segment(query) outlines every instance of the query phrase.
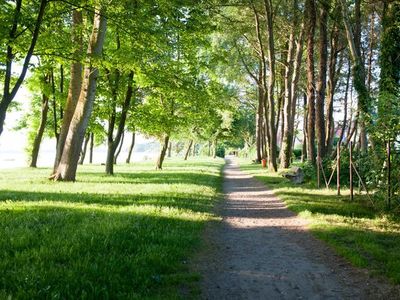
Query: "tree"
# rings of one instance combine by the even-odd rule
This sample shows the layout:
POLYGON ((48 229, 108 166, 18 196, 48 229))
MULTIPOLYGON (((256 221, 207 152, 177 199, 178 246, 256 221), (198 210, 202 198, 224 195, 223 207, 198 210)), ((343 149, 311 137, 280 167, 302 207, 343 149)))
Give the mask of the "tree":
POLYGON ((59 164, 55 173, 51 176, 55 180, 75 181, 77 166, 85 132, 87 127, 92 110, 96 89, 96 82, 98 75, 98 68, 95 64, 96 60, 101 56, 104 41, 105 37, 106 27, 105 6, 97 4, 95 10, 92 33, 89 42, 87 53, 89 61, 85 66, 82 84, 80 91, 80 95, 73 114, 59 164))
POLYGON ((25 78, 39 35, 46 7, 48 0, 41 0, 37 13, 37 17, 33 27, 32 34, 30 37, 30 43, 28 47, 22 46, 24 50, 27 49, 24 59, 21 72, 15 81, 15 83, 12 77, 12 67, 16 57, 15 44, 17 44, 25 30, 21 28, 20 29, 21 23, 24 19, 22 8, 22 0, 16 0, 15 8, 11 9, 9 1, 2 5, 7 6, 6 9, 12 18, 9 24, 8 37, 2 40, 6 42, 5 71, 3 82, 3 93, 0 102, 0 135, 2 133, 8 107, 15 97, 25 78))

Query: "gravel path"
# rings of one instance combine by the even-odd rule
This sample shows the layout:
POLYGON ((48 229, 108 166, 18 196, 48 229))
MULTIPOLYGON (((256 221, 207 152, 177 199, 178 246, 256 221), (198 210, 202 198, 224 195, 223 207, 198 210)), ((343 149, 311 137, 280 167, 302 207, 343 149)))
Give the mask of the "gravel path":
POLYGON ((202 274, 202 299, 382 299, 400 299, 400 294, 396 294, 390 285, 369 277, 365 271, 355 269, 336 255, 323 243, 315 239, 306 231, 307 222, 289 211, 277 197, 260 182, 242 172, 234 162, 228 158, 224 171, 224 186, 225 200, 220 210, 223 220, 222 224, 208 228, 206 235, 207 250, 199 258, 196 267, 202 274))

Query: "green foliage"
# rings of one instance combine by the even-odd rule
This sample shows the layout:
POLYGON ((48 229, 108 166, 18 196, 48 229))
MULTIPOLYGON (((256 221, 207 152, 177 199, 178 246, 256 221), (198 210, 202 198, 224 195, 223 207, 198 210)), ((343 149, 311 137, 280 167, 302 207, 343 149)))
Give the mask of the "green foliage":
POLYGON ((0 181, 0 284, 0 297, 23 298, 107 298, 111 297, 144 299, 149 298, 177 298, 182 285, 192 285, 198 275, 190 272, 185 264, 193 249, 199 245, 203 225, 218 219, 211 213, 221 190, 220 170, 224 161, 218 160, 193 160, 189 163, 167 161, 167 171, 155 172, 150 164, 137 164, 132 170, 132 166, 118 166, 118 175, 111 177, 103 175, 101 166, 86 167, 77 183, 52 183, 45 179, 50 170, 46 169, 33 170, 27 169, 3 172, 0 181))

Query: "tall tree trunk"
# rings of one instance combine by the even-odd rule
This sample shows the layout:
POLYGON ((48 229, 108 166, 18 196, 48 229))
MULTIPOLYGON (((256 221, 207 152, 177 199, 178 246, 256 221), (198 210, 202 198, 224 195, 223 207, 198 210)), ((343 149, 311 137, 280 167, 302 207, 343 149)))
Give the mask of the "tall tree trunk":
POLYGON ((319 57, 318 78, 316 86, 316 98, 315 119, 317 142, 317 155, 320 159, 324 158, 326 154, 325 139, 325 126, 324 107, 325 101, 326 79, 327 67, 328 51, 328 36, 327 32, 328 14, 329 9, 330 5, 330 1, 323 1, 320 3, 319 26, 319 42, 318 47, 319 57))
POLYGON ((81 10, 74 9, 72 13, 72 32, 71 34, 72 42, 76 47, 74 55, 77 60, 72 62, 70 71, 71 75, 69 86, 68 94, 64 110, 63 118, 57 145, 55 160, 53 168, 53 174, 55 173, 60 162, 61 158, 64 148, 67 135, 81 91, 82 81, 82 64, 79 59, 79 57, 83 51, 83 47, 81 27, 83 23, 82 12, 81 10))
POLYGON ((169 142, 168 151, 168 156, 170 159, 172 152, 172 142, 169 142))
POLYGON ((266 23, 268 35, 267 39, 268 51, 268 56, 267 54, 269 71, 267 91, 268 111, 269 113, 267 122, 268 130, 268 166, 271 171, 277 171, 277 136, 275 124, 275 104, 274 99, 275 77, 275 57, 273 23, 273 9, 271 0, 264 0, 265 8, 266 19, 266 23))
POLYGON ((308 109, 307 132, 307 159, 315 164, 315 107, 315 97, 314 80, 315 76, 314 71, 314 39, 316 19, 316 15, 315 0, 306 0, 305 7, 305 20, 307 36, 307 99, 308 109))
MULTIPOLYGON (((347 119, 348 101, 348 94, 350 83, 350 74, 351 76, 350 63, 349 66, 347 73, 346 84, 344 99, 344 113, 342 125, 342 128, 338 142, 340 144, 342 143, 347 124, 347 119)), ((351 124, 350 125, 351 127, 351 124)))
POLYGON ((280 156, 280 168, 288 168, 290 164, 290 161, 293 148, 294 132, 294 123, 296 111, 297 93, 297 87, 300 71, 303 43, 303 26, 302 24, 296 46, 295 34, 297 29, 298 23, 297 13, 298 7, 297 0, 293 0, 293 11, 294 15, 288 44, 288 51, 285 69, 285 95, 284 118, 284 124, 280 156))
POLYGON ((163 143, 161 151, 156 164, 156 170, 162 170, 162 167, 167 150, 169 142, 169 134, 166 134, 164 138, 164 143, 163 143))
POLYGON ((370 111, 371 101, 370 96, 365 81, 365 70, 361 55, 361 48, 360 43, 361 35, 360 30, 361 23, 360 16, 360 0, 356 0, 355 5, 356 24, 354 34, 348 16, 347 6, 344 0, 340 0, 344 24, 345 25, 346 35, 352 60, 352 74, 354 87, 358 95, 358 123, 360 124, 361 138, 361 152, 367 152, 367 125, 369 125, 371 120, 369 115, 370 111))
POLYGON ((42 97, 41 120, 34 140, 31 154, 30 167, 32 167, 36 168, 37 166, 37 161, 40 147, 43 136, 45 130, 49 105, 49 100, 48 96, 43 93, 42 97))
POLYGON ((50 80, 51 78, 52 97, 53 111, 54 135, 56 139, 57 144, 59 139, 58 126, 57 105, 56 96, 56 89, 55 84, 54 71, 52 67, 51 71, 51 75, 50 80))
POLYGON ((94 134, 93 131, 90 135, 90 148, 89 163, 92 164, 93 162, 93 158, 94 142, 94 134))
POLYGON ((128 155, 126 161, 127 164, 129 164, 131 159, 131 157, 135 143, 135 139, 136 133, 134 132, 132 132, 132 136, 131 143, 129 148, 128 155))
POLYGON ((122 133, 118 149, 115 154, 113 162, 115 166, 116 163, 117 165, 117 160, 119 155, 120 155, 122 148, 124 140, 125 135, 123 131, 122 133))
POLYGON ((39 9, 29 47, 23 62, 21 73, 15 82, 13 87, 11 87, 12 81, 12 65, 15 55, 13 47, 13 41, 19 36, 18 27, 20 21, 22 4, 22 0, 16 0, 15 10, 11 28, 8 37, 9 42, 7 44, 5 68, 3 87, 3 93, 0 102, 0 135, 2 134, 7 111, 8 108, 18 91, 25 78, 40 32, 40 27, 41 27, 46 7, 48 0, 41 0, 39 9))
POLYGON ((329 59, 329 70, 328 74, 327 95, 326 118, 326 124, 325 128, 326 132, 325 136, 326 152, 329 156, 333 149, 334 133, 334 126, 333 109, 334 95, 336 90, 337 82, 337 74, 340 72, 343 59, 343 55, 341 56, 338 69, 336 69, 339 51, 338 46, 338 33, 339 35, 336 25, 332 32, 331 37, 331 51, 329 59))
POLYGON ((308 124, 308 120, 307 101, 307 96, 308 95, 304 94, 303 99, 304 100, 303 105, 303 109, 304 113, 303 118, 303 134, 302 153, 301 162, 303 162, 304 163, 307 158, 307 148, 308 150, 307 143, 307 138, 308 124))
POLYGON ((60 162, 55 173, 52 177, 54 180, 75 181, 79 155, 85 133, 93 107, 93 104, 96 92, 96 86, 98 74, 98 67, 92 64, 101 57, 106 30, 105 6, 100 7, 96 6, 92 31, 87 52, 87 55, 90 59, 84 70, 84 76, 82 84, 81 91, 69 128, 60 162))
POLYGON ((189 153, 191 149, 193 142, 192 138, 189 142, 188 147, 185 153, 184 160, 186 161, 188 159, 189 153))
POLYGON ((257 162, 260 163, 262 158, 263 158, 263 120, 264 116, 263 111, 263 104, 264 100, 263 95, 264 93, 259 84, 258 87, 258 106, 256 120, 256 130, 257 146, 256 144, 257 150, 257 162))
POLYGON ((113 135, 115 122, 115 109, 109 123, 108 138, 108 147, 106 165, 106 173, 112 176, 113 172, 113 166, 115 162, 115 152, 116 152, 125 128, 125 125, 128 111, 130 107, 131 101, 133 94, 133 79, 134 75, 132 70, 128 76, 128 85, 127 90, 122 108, 122 110, 118 125, 117 132, 114 139, 113 135))
POLYGON ((89 133, 87 134, 86 135, 86 136, 84 140, 83 146, 81 151, 80 156, 79 164, 82 165, 84 162, 85 156, 86 158, 87 148, 90 138, 90 133, 89 133))

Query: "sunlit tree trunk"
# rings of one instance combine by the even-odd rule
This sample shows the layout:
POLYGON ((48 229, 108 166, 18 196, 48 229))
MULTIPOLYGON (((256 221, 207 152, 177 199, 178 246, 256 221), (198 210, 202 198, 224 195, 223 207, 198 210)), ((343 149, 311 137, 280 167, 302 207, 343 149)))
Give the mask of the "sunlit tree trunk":
POLYGON ((87 151, 87 147, 90 139, 90 133, 88 133, 85 138, 84 141, 80 156, 79 164, 82 165, 84 162, 86 155, 87 151))
POLYGON ((307 39, 307 106, 308 113, 307 126, 307 159, 315 165, 315 100, 314 77, 315 79, 314 68, 314 37, 315 31, 316 15, 315 0, 306 0, 305 7, 305 19, 307 39))
POLYGON ((164 161, 168 146, 169 142, 169 136, 167 133, 164 138, 164 140, 158 159, 156 165, 156 169, 158 170, 162 170, 162 166, 164 161))
POLYGON ((325 125, 324 109, 325 101, 326 79, 327 68, 328 52, 328 36, 327 32, 328 14, 330 3, 330 1, 324 1, 320 3, 320 11, 318 20, 319 28, 319 37, 318 50, 319 56, 318 75, 316 87, 316 97, 315 120, 316 131, 317 141, 317 156, 322 159, 326 156, 325 125))
MULTIPOLYGON (((126 163, 130 164, 131 157, 135 143, 135 136, 136 136, 135 132, 132 132, 131 144, 130 145, 127 158, 126 161, 126 163)), ((169 150, 170 152, 170 148, 169 146, 169 150)))
POLYGON ((267 122, 268 128, 268 165, 269 169, 273 171, 277 171, 277 136, 275 124, 275 103, 274 99, 275 77, 275 48, 274 43, 273 20, 273 9, 271 0, 264 0, 265 8, 266 19, 267 35, 267 46, 268 52, 267 57, 269 73, 268 80, 267 90, 268 112, 268 118, 267 122))
POLYGON ((80 96, 71 121, 66 139, 64 149, 62 153, 61 159, 56 172, 52 177, 54 180, 75 181, 79 155, 85 133, 93 107, 93 104, 96 92, 96 86, 98 74, 98 68, 93 63, 101 57, 106 30, 106 22, 104 5, 100 8, 96 6, 92 31, 87 52, 87 56, 91 59, 84 69, 84 73, 80 96))
MULTIPOLYGON (((36 168, 37 166, 37 161, 40 147, 43 136, 45 130, 47 119, 49 104, 49 100, 48 96, 44 93, 43 92, 42 97, 41 119, 41 120, 35 137, 33 142, 33 146, 31 154, 30 167, 32 167, 36 168)), ((47 80, 45 77, 45 81, 47 80)))
POLYGON ((190 140, 186 151, 185 153, 184 160, 187 160, 191 149, 192 148, 193 140, 190 140))
POLYGON ((53 168, 53 173, 55 173, 60 161, 65 144, 66 139, 71 121, 73 117, 76 106, 81 92, 82 78, 82 64, 79 59, 79 57, 82 53, 83 49, 81 27, 83 23, 82 14, 81 10, 74 9, 72 13, 72 42, 76 47, 74 55, 77 59, 71 64, 69 89, 63 115, 62 123, 58 140, 56 152, 55 160, 53 168))
POLYGON ((94 135, 93 131, 90 135, 90 148, 89 159, 89 163, 92 164, 93 162, 93 158, 94 142, 94 135))

